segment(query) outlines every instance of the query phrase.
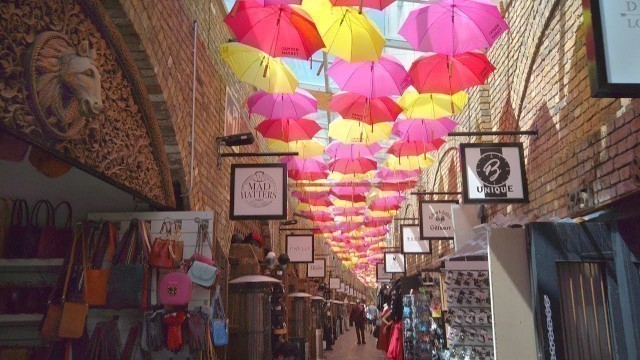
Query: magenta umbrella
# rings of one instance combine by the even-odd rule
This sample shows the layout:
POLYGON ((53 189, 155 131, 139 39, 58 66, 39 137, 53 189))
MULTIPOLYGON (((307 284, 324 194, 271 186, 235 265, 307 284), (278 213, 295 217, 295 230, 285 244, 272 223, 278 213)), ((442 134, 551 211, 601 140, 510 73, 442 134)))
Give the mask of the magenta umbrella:
POLYGON ((287 165, 287 169, 288 177, 297 181, 303 180, 312 181, 322 179, 326 179, 329 173, 328 168, 321 156, 318 156, 304 159, 293 156, 285 156, 280 159, 280 162, 287 165))
POLYGON ((414 119, 408 119, 394 122, 392 134, 404 141, 413 141, 430 142, 438 138, 444 137, 457 126, 456 122, 449 118, 441 118, 436 120, 414 119))
POLYGON ((384 181, 396 181, 413 180, 417 180, 417 178, 421 173, 421 169, 411 170, 392 170, 388 168, 384 167, 380 167, 376 173, 375 178, 384 181))
POLYGON ((419 93, 440 93, 452 95, 458 92, 474 86, 483 85, 489 76, 495 69, 484 54, 477 52, 467 52, 453 56, 438 54, 424 55, 415 60, 409 70, 409 73, 413 81, 413 86, 417 89, 419 93))
POLYGON ((354 230, 356 230, 362 227, 363 226, 363 222, 357 221, 349 221, 351 222, 337 223, 336 228, 343 232, 350 232, 354 230))
POLYGON ((391 122, 395 121, 399 114, 403 112, 403 108, 389 97, 383 97, 371 99, 363 95, 349 92, 345 92, 333 95, 329 105, 329 109, 339 113, 343 118, 355 120, 371 125, 381 122, 391 122))
POLYGON ((391 145, 387 151, 387 153, 393 155, 397 157, 406 156, 417 156, 425 154, 429 152, 435 151, 439 149, 445 142, 445 140, 441 138, 436 138, 429 142, 415 141, 407 141, 397 140, 391 145))
POLYGON ((371 145, 367 145, 362 143, 347 144, 337 141, 332 141, 325 149, 325 153, 329 155, 330 157, 338 159, 342 158, 353 159, 362 157, 369 158, 373 158, 375 154, 383 148, 377 143, 372 143, 371 145))
POLYGON ((334 216, 358 216, 363 215, 367 207, 361 206, 358 207, 335 207, 332 209, 334 216))
POLYGON ((328 165, 330 171, 339 173, 344 174, 364 174, 370 171, 377 169, 377 161, 372 158, 359 157, 354 159, 344 158, 339 158, 329 161, 327 165, 328 165))
POLYGON ((406 200, 405 196, 397 195, 395 196, 390 196, 376 199, 370 202, 369 209, 376 211, 398 210, 401 206, 402 202, 406 200))
POLYGON ((374 218, 370 217, 365 217, 364 222, 364 226, 367 228, 376 228, 382 226, 387 225, 393 222, 393 217, 391 216, 387 216, 389 217, 378 217, 374 218))
POLYGON ((397 0, 329 0, 333 6, 355 6, 371 8, 379 10, 382 10, 387 7, 391 4, 397 0))
POLYGON ((299 5, 301 4, 301 0, 239 0, 242 1, 250 1, 255 2, 261 5, 262 6, 276 5, 287 4, 294 4, 299 5))
POLYGON ((367 237, 377 237, 385 235, 390 232, 389 231, 389 230, 383 227, 379 227, 377 228, 373 228, 366 231, 365 231, 364 235, 367 237))
POLYGON ((273 94, 260 90, 251 95, 247 100, 247 105, 249 109, 249 114, 255 113, 269 119, 288 118, 301 118, 306 115, 313 113, 317 111, 317 100, 307 91, 298 87, 293 94, 273 94))
POLYGON ((299 140, 310 140, 321 128, 314 120, 302 118, 284 118, 280 119, 271 119, 263 120, 255 129, 262 134, 266 138, 281 140, 281 141, 288 142, 299 140))
MULTIPOLYGON (((302 211, 298 214, 305 218, 313 221, 322 222, 332 222, 333 220, 333 216, 331 213, 324 211, 302 211)), ((334 232, 337 230, 333 230, 330 232, 334 232)))
POLYGON ((370 191, 370 187, 364 186, 354 186, 352 187, 332 187, 330 190, 331 194, 340 199, 348 201, 357 202, 365 202, 366 198, 365 194, 370 191))
POLYGON ((329 190, 325 191, 308 191, 292 190, 291 195, 293 197, 300 199, 317 198, 321 198, 328 197, 331 193, 329 190))
POLYGON ((299 7, 294 7, 290 5, 272 5, 264 6, 252 1, 241 1, 236 3, 230 13, 225 17, 224 21, 240 42, 258 49, 274 57, 289 57, 301 59, 308 59, 318 50, 324 47, 324 43, 313 21, 306 12, 299 7))
POLYGON ((401 27, 398 33, 403 37, 417 50, 427 52, 433 52, 448 55, 456 55, 466 52, 490 47, 505 30, 510 29, 496 6, 471 0, 444 0, 426 5, 411 11, 405 22, 401 27))
POLYGON ((411 84, 411 79, 406 70, 396 57, 384 53, 378 62, 374 62, 370 61, 349 63, 349 62, 339 59, 332 64, 327 71, 327 75, 333 79, 341 90, 359 94, 371 98, 378 98, 386 96, 401 95, 411 84))
POLYGON ((328 207, 333 205, 333 203, 329 197, 324 197, 326 198, 303 198, 298 200, 302 203, 308 204, 312 206, 317 206, 328 207))

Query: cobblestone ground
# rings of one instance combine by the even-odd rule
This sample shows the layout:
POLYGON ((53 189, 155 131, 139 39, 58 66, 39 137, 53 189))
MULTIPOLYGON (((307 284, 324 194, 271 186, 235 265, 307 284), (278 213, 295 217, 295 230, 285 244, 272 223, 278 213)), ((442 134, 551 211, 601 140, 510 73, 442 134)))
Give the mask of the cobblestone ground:
POLYGON ((325 351, 324 356, 326 360, 359 360, 363 359, 370 360, 384 360, 385 357, 382 351, 376 349, 376 345, 377 339, 366 330, 365 331, 366 345, 357 345, 357 337, 355 328, 351 327, 349 331, 347 331, 337 339, 332 351, 325 351))

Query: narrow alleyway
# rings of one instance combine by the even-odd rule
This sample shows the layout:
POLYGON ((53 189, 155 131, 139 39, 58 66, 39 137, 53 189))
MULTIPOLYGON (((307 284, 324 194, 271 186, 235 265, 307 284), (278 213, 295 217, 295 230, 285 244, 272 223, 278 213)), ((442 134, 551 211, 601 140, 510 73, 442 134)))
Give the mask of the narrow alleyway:
POLYGON ((376 343, 377 339, 367 331, 365 331, 366 343, 365 345, 357 345, 357 336, 354 328, 352 328, 339 337, 334 346, 332 351, 325 351, 325 360, 359 360, 363 359, 372 360, 384 360, 385 357, 382 351, 376 349, 376 343))

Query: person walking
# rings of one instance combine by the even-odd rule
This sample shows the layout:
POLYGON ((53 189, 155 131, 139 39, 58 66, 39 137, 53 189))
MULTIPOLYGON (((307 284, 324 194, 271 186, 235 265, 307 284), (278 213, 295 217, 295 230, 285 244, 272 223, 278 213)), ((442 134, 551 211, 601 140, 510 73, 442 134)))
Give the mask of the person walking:
POLYGON ((366 309, 366 314, 367 324, 370 333, 373 333, 373 330, 376 324, 376 321, 378 317, 379 313, 378 309, 377 308, 374 304, 370 304, 366 309))
POLYGON ((356 329, 357 339, 357 344, 366 344, 364 332, 364 329, 366 321, 365 314, 365 310, 364 306, 360 300, 353 308, 350 314, 350 319, 354 324, 356 329))

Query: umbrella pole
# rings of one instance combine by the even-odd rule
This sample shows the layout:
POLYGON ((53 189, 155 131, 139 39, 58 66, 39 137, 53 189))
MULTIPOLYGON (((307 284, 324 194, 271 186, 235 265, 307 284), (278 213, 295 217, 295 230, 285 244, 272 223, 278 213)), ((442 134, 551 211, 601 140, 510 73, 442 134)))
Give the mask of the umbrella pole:
POLYGON ((359 14, 362 14, 363 4, 363 0, 360 0, 359 7, 359 14))

